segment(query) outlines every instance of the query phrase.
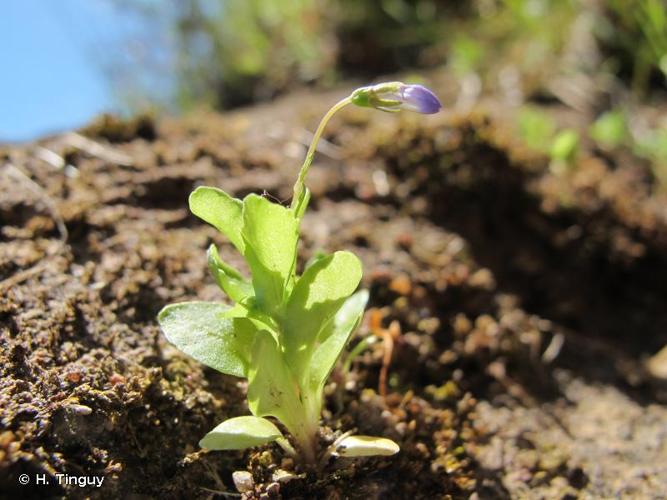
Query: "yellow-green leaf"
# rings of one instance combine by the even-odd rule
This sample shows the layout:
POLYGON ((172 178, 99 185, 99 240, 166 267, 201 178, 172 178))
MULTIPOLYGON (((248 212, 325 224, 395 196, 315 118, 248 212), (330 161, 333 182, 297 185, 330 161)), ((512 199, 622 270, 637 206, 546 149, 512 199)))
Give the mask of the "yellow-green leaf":
POLYGON ((245 245, 244 255, 251 269, 253 286, 258 306, 268 314, 273 314, 282 306, 288 281, 293 273, 296 260, 296 248, 298 240, 298 223, 292 210, 271 202, 267 199, 251 193, 243 201, 243 226, 242 235, 245 245))
POLYGON ((241 234, 243 224, 242 211, 243 204, 240 200, 233 198, 223 191, 213 187, 203 186, 198 188, 189 195, 189 205, 192 213, 213 226, 226 236, 238 250, 242 253, 244 252, 244 244, 241 234))
POLYGON ((352 333, 360 323, 368 300, 368 290, 361 290, 346 300, 333 319, 319 337, 320 343, 315 350, 308 365, 307 388, 320 397, 324 384, 352 333))
POLYGON ((218 285, 232 299, 236 302, 242 302, 253 296, 254 292, 251 284, 234 268, 221 259, 216 247, 213 243, 209 248, 207 253, 209 268, 218 285))
POLYGON ((345 457, 385 456, 394 455, 400 451, 398 444, 391 440, 386 438, 360 435, 354 435, 347 437, 338 443, 336 454, 345 457))
POLYGON ((362 275, 361 263, 355 255, 346 251, 340 251, 316 260, 297 281, 287 302, 284 324, 285 345, 288 362, 295 367, 295 372, 300 373, 307 368, 306 363, 319 334, 357 287, 362 275))
POLYGON ((199 443, 200 447, 212 450, 237 450, 266 444, 282 438, 282 433, 273 423, 266 419, 253 416, 242 416, 226 420, 217 426, 204 437, 199 443))
POLYGON ((249 358, 249 351, 253 341, 254 329, 235 327, 234 322, 251 321, 244 318, 231 319, 223 317, 230 307, 223 304, 206 302, 185 302, 166 306, 159 312, 158 319, 161 328, 167 339, 182 351, 202 363, 223 373, 240 377, 246 377, 249 358))

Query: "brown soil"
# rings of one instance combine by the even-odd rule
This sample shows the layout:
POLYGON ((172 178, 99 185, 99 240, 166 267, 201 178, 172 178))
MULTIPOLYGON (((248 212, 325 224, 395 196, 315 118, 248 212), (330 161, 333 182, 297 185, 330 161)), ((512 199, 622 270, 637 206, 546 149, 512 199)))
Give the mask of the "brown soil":
MULTIPOLYGON (((124 123, 107 117, 82 132, 93 144, 62 135, 2 152, 0 220, 0 497, 207 498, 235 492, 232 471, 252 470, 256 496, 295 498, 552 498, 607 497, 664 498, 667 487, 667 387, 644 362, 667 343, 667 205, 645 165, 591 154, 560 176, 512 141, 502 110, 461 116, 443 114, 425 119, 414 115, 388 116, 366 110, 349 110, 333 123, 309 180, 314 198, 304 223, 303 261, 317 250, 351 249, 362 258, 373 307, 382 308, 385 326, 397 319, 401 328, 389 370, 387 398, 376 394, 384 347, 380 341, 354 362, 351 374, 336 373, 330 386, 322 440, 347 429, 394 438, 402 448, 393 458, 330 462, 322 473, 302 472, 275 448, 231 453, 197 451, 197 440, 224 418, 247 413, 243 383, 202 367, 165 343, 154 316, 167 303, 192 299, 223 300, 205 266, 205 247, 214 240, 226 259, 242 267, 230 244, 187 211, 187 195, 198 184, 216 185, 238 196, 257 191, 287 201, 309 130, 336 94, 292 96, 274 104, 222 116, 208 115, 157 123, 147 118, 124 123), (55 473, 104 475, 102 489, 56 485, 55 473), (19 475, 47 474, 50 485, 19 485, 19 475), (278 466, 299 476, 276 485, 271 477, 278 466), (45 163, 42 147, 64 157, 67 166, 45 163)), ((370 332, 365 325, 353 342, 370 332)))

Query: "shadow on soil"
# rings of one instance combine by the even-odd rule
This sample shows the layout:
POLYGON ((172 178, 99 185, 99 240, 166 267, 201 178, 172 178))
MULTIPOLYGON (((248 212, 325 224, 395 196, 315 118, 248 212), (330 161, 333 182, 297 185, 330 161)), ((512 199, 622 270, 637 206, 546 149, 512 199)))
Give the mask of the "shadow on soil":
MULTIPOLYGON (((667 343, 667 308, 663 305, 667 292, 667 249, 643 236, 637 229, 630 227, 604 206, 592 214, 573 208, 547 213, 542 209, 540 196, 530 192, 529 186, 535 175, 511 164, 505 153, 483 142, 470 129, 455 158, 439 157, 423 161, 434 165, 426 181, 417 187, 416 194, 425 195, 429 203, 427 216, 433 223, 465 237, 477 262, 492 271, 500 291, 517 295, 522 309, 551 321, 568 334, 557 363, 587 378, 619 385, 639 400, 654 399, 642 386, 630 387, 628 373, 619 374, 619 366, 634 365, 637 372, 642 357, 655 352, 667 343), (626 256, 615 247, 613 237, 620 235, 645 249, 641 257, 626 256)), ((399 167, 390 157, 389 164, 399 177, 407 177, 405 166, 399 167)), ((538 397, 545 397, 544 387, 535 387, 538 397)))

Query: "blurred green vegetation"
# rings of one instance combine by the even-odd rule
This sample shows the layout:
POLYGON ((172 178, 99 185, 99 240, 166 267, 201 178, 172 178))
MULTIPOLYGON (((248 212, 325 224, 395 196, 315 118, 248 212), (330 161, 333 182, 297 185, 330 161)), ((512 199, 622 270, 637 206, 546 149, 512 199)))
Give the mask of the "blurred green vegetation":
POLYGON ((627 138, 627 118, 622 110, 618 109, 614 109, 604 113, 590 126, 589 133, 590 137, 599 145, 610 149, 616 148, 624 144, 627 138))
POLYGON ((180 107, 187 109, 203 103, 218 108, 229 107, 269 98, 297 82, 305 83, 331 79, 335 68, 335 44, 332 37, 335 23, 316 0, 292 0, 281 2, 266 0, 233 0, 218 2, 195 0, 179 1, 181 13, 175 27, 178 55, 177 62, 177 94, 180 107))
POLYGON ((516 115, 516 119, 519 135, 527 147, 533 150, 546 153, 550 148, 557 129, 557 125, 554 119, 547 113, 534 106, 523 106, 516 115))
POLYGON ((175 82, 174 99, 181 110, 204 104, 216 108, 227 108, 267 99, 301 85, 327 86, 349 77, 367 78, 404 70, 447 67, 460 76, 476 72, 484 80, 509 67, 518 72, 529 89, 539 88, 558 66, 567 65, 567 56, 583 32, 592 32, 603 56, 598 59, 593 54, 581 53, 579 65, 597 65, 592 71, 605 72, 628 81, 636 95, 645 95, 664 85, 667 74, 667 10, 664 0, 611 0, 604 2, 589 0, 283 0, 173 0, 157 4, 150 0, 109 0, 150 20, 168 25, 171 32, 172 76, 175 82))
POLYGON ((638 93, 645 93, 653 80, 664 83, 667 72, 667 5, 664 0, 609 0, 606 4, 604 15, 599 17, 597 34, 605 51, 610 57, 611 69, 621 76, 631 78, 633 90, 638 93))
MULTIPOLYGON (((147 0, 109 0, 146 21, 169 26, 170 51, 172 59, 170 78, 174 81, 172 100, 181 111, 203 106, 223 109, 265 100, 303 85, 329 86, 347 77, 370 77, 407 68, 434 67, 444 60, 444 53, 432 50, 443 37, 443 28, 449 21, 469 14, 464 2, 425 0, 280 0, 173 0, 160 4, 147 0)), ((150 94, 152 89, 148 88, 143 92, 150 94)))
POLYGON ((394 73, 432 75, 447 74, 460 81, 452 93, 465 94, 467 84, 475 95, 486 94, 513 107, 517 134, 526 146, 560 163, 574 163, 582 149, 592 147, 609 152, 626 150, 652 164, 658 178, 667 180, 667 125, 654 117, 647 121, 636 116, 644 108, 666 102, 667 64, 667 2, 663 0, 285 0, 172 0, 158 4, 151 0, 111 0, 145 17, 169 26, 172 58, 170 106, 184 112, 197 107, 225 109, 269 99, 303 86, 329 87, 349 78, 368 81, 394 73), (580 113, 578 126, 560 124, 549 107, 561 104, 580 113))
POLYGON ((571 164, 575 158, 579 144, 580 137, 578 131, 571 129, 564 129, 556 135, 551 146, 550 152, 550 156, 552 160, 561 162, 571 164))
POLYGON ((638 155, 648 160, 651 164, 653 172, 661 189, 667 189, 667 125, 663 125, 656 128, 651 129, 644 135, 635 140, 633 144, 633 151, 638 155))

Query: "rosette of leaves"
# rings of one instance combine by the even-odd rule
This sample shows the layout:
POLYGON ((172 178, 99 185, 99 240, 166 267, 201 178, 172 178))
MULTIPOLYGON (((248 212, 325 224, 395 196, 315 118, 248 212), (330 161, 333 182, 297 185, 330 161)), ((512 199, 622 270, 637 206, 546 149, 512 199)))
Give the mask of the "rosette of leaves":
MULTIPOLYGON (((325 383, 350 336, 361 320, 368 297, 366 289, 355 293, 362 276, 361 262, 348 250, 318 256, 307 264, 301 276, 296 273, 299 225, 309 197, 308 190, 304 192, 305 201, 294 208, 284 207, 256 194, 250 194, 241 201, 214 187, 199 187, 190 195, 189 204, 193 213, 222 232, 246 260, 251 273, 250 279, 221 259, 214 244, 208 250, 209 268, 217 283, 233 302, 234 306, 210 302, 187 302, 168 305, 159 313, 158 320, 167 339, 182 351, 206 365, 223 373, 248 379, 248 403, 252 416, 241 416, 224 421, 199 442, 202 447, 215 450, 242 449, 276 441, 287 451, 294 451, 288 439, 268 417, 276 419, 288 432, 305 461, 312 463, 316 460, 319 424, 325 383)), ((339 446, 340 454, 357 455, 394 454, 399 447, 388 439, 357 436, 357 441, 348 439, 350 446, 339 446)))

